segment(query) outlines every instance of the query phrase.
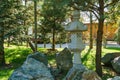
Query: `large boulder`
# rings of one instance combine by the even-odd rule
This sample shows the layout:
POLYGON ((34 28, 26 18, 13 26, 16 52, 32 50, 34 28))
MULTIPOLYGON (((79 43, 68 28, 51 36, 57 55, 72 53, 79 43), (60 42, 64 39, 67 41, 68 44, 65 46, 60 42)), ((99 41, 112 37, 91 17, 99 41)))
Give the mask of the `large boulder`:
POLYGON ((116 57, 112 62, 113 69, 118 73, 120 73, 120 56, 118 57, 116 57))
POLYGON ((116 57, 120 56, 120 52, 115 52, 117 53, 108 53, 103 57, 101 61, 103 61, 101 62, 105 64, 103 65, 110 66, 111 66, 111 61, 116 57))
POLYGON ((110 80, 120 80, 120 76, 116 76, 112 79, 110 80))
POLYGON ((68 48, 64 48, 64 50, 56 54, 56 59, 57 67, 62 70, 68 70, 72 67, 73 63, 72 62, 72 55, 69 49, 68 48))
POLYGON ((48 61, 46 56, 42 53, 38 52, 28 55, 28 58, 33 58, 38 61, 43 63, 47 66, 48 65, 48 61))
MULTIPOLYGON (((21 67, 15 70, 10 77, 9 80, 54 80, 52 75, 51 74, 49 69, 46 65, 46 63, 42 62, 41 61, 37 56, 37 58, 35 57, 31 57, 33 56, 31 55, 29 55, 26 60, 21 67)), ((38 55, 39 57, 40 55, 39 56, 38 53, 35 53, 35 54, 32 54, 35 56, 35 55, 36 54, 38 55)))

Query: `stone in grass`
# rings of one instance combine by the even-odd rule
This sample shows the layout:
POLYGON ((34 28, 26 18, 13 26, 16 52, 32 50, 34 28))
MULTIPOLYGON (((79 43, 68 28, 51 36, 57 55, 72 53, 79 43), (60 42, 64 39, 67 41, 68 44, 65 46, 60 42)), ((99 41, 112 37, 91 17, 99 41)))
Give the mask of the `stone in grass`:
POLYGON ((87 70, 83 72, 82 73, 79 69, 77 70, 78 69, 74 70, 71 76, 67 77, 66 77, 62 80, 102 80, 97 74, 97 73, 91 70, 87 70))
POLYGON ((82 75, 82 79, 80 80, 102 80, 97 74, 97 73, 91 70, 86 70, 88 71, 84 71, 82 75))
POLYGON ((117 57, 111 62, 112 64, 113 69, 118 73, 120 73, 120 56, 118 57, 117 57))
POLYGON ((111 63, 112 60, 116 57, 120 56, 120 52, 117 52, 113 53, 107 53, 103 58, 102 56, 102 61, 101 59, 102 63, 104 63, 105 66, 112 66, 111 63))
POLYGON ((54 80, 53 76, 51 75, 50 71, 46 65, 42 62, 40 62, 39 58, 38 60, 32 57, 28 56, 26 60, 21 67, 15 70, 10 77, 9 80, 54 80))
POLYGON ((106 80, 120 80, 120 76, 116 76, 113 78, 109 78, 106 80))
POLYGON ((28 58, 32 58, 38 61, 43 63, 47 66, 48 65, 48 61, 46 56, 42 53, 38 52, 28 55, 28 58))
POLYGON ((69 49, 68 48, 64 48, 64 50, 56 54, 56 61, 58 69, 65 70, 69 70, 72 66, 73 65, 72 60, 72 55, 69 49))
POLYGON ((120 80, 120 76, 116 76, 111 80, 120 80))

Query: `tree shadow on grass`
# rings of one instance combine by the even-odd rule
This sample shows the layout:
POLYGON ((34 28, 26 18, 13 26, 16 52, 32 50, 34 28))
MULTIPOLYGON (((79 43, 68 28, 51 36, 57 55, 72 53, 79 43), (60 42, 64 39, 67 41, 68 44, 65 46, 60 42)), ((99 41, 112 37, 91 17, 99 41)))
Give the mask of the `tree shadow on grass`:
POLYGON ((83 57, 82 60, 83 63, 88 69, 93 70, 95 69, 95 56, 92 52, 91 50, 93 49, 88 49, 88 50, 83 57))
POLYGON ((82 59, 82 62, 85 62, 86 61, 89 54, 91 50, 92 49, 88 49, 87 54, 86 52, 82 59))
POLYGON ((23 64, 23 63, 27 57, 28 55, 32 53, 30 49, 28 48, 19 48, 21 49, 17 48, 15 49, 6 49, 5 52, 6 62, 10 65, 15 68, 18 67, 23 64))
POLYGON ((112 50, 116 50, 120 51, 120 48, 118 47, 108 47, 104 49, 107 49, 112 50))
POLYGON ((112 77, 116 76, 116 72, 114 72, 114 70, 112 68, 103 66, 102 68, 103 74, 102 80, 107 80, 109 78, 114 78, 112 77))

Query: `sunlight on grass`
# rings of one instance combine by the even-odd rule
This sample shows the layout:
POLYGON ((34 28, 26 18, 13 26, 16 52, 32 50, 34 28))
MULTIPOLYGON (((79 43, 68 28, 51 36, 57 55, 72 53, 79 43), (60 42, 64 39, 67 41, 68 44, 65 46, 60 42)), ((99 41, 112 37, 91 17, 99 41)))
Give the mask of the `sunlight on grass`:
POLYGON ((103 48, 103 52, 102 50, 103 55, 107 53, 118 52, 120 52, 120 48, 108 47, 110 48, 103 48))
MULTIPOLYGON (((10 67, 6 68, 0 68, 0 80, 7 80, 9 76, 10 76, 14 69, 15 69, 22 65, 26 58, 29 54, 33 53, 31 49, 29 47, 19 46, 20 47, 13 45, 9 47, 5 47, 5 53, 6 63, 9 63, 10 65, 10 67)), ((83 64, 89 69, 94 70, 95 70, 95 56, 96 50, 94 46, 94 48, 90 50, 88 46, 85 48, 86 49, 82 51, 81 56, 83 64)), ((45 54, 47 57, 48 61, 51 66, 56 66, 56 60, 55 62, 56 53, 57 53, 62 50, 64 49, 62 48, 57 48, 56 51, 53 51, 49 49, 45 48, 38 48, 38 51, 45 54)), ((107 53, 116 52, 120 52, 120 48, 115 48, 111 47, 109 48, 102 48, 102 56, 103 56, 107 53)), ((110 71, 110 69, 103 69, 103 73, 105 74, 103 80, 105 80, 109 77, 113 77, 111 76, 114 75, 113 71, 110 71)))
POLYGON ((55 60, 51 60, 50 62, 49 60, 49 64, 52 66, 56 66, 56 61, 55 60))
POLYGON ((8 80, 9 77, 13 71, 13 70, 17 68, 21 65, 22 65, 25 60, 27 56, 28 55, 32 53, 32 50, 28 47, 29 48, 22 46, 18 46, 20 47, 13 45, 9 47, 5 47, 5 55, 6 63, 10 65, 2 68, 0 68, 0 80, 8 80))
POLYGON ((8 80, 9 77, 12 73, 14 69, 5 69, 3 70, 4 69, 0 70, 0 80, 8 80))
MULTIPOLYGON (((94 70, 95 70, 95 57, 96 51, 95 46, 93 49, 89 50, 88 45, 83 52, 82 50, 81 56, 83 64, 89 69, 94 70)), ((107 80, 107 78, 111 78, 110 77, 112 78, 115 74, 116 75, 114 71, 110 69, 106 68, 103 68, 103 75, 104 73, 102 80, 107 80)), ((120 48, 108 47, 110 48, 102 48, 102 58, 105 54, 115 52, 120 52, 120 48)))

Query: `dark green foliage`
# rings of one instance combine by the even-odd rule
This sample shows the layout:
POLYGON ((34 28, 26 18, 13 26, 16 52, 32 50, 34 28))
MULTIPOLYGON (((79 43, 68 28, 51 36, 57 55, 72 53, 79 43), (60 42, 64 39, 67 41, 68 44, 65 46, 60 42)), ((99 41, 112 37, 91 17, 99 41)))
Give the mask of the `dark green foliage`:
POLYGON ((19 33, 23 33, 21 32, 22 28, 20 25, 21 25, 21 19, 23 18, 22 15, 21 11, 23 7, 21 4, 21 1, 19 0, 7 0, 2 2, 1 3, 1 9, 0 14, 1 18, 0 19, 1 19, 1 23, 3 23, 0 27, 4 27, 4 32, 3 30, 4 34, 4 39, 5 39, 9 38, 11 41, 11 36, 13 41, 14 38, 14 41, 17 40, 19 41, 18 37, 17 39, 19 33))
POLYGON ((18 13, 16 7, 18 7, 17 2, 16 4, 16 0, 1 0, 0 3, 0 45, 1 43, 0 50, 0 66, 6 65, 5 64, 4 49, 3 43, 4 45, 4 39, 5 35, 3 34, 5 34, 10 31, 8 29, 12 28, 13 30, 13 26, 15 22, 16 18, 14 15, 18 13))
POLYGON ((42 25, 44 25, 44 27, 48 27, 45 29, 51 30, 51 28, 55 28, 54 29, 59 31, 63 29, 61 29, 61 24, 65 19, 66 12, 65 5, 63 5, 61 1, 51 0, 47 1, 44 1, 44 3, 42 7, 42 14, 43 18, 42 21, 42 25))
POLYGON ((66 20, 65 19, 67 9, 65 5, 64 0, 63 2, 59 0, 49 0, 47 1, 45 0, 42 6, 42 15, 43 19, 41 21, 43 30, 41 30, 42 32, 40 33, 44 34, 44 32, 48 32, 49 30, 49 33, 52 33, 52 39, 53 37, 52 42, 52 49, 55 50, 55 37, 56 33, 61 32, 63 29, 61 23, 66 20))

